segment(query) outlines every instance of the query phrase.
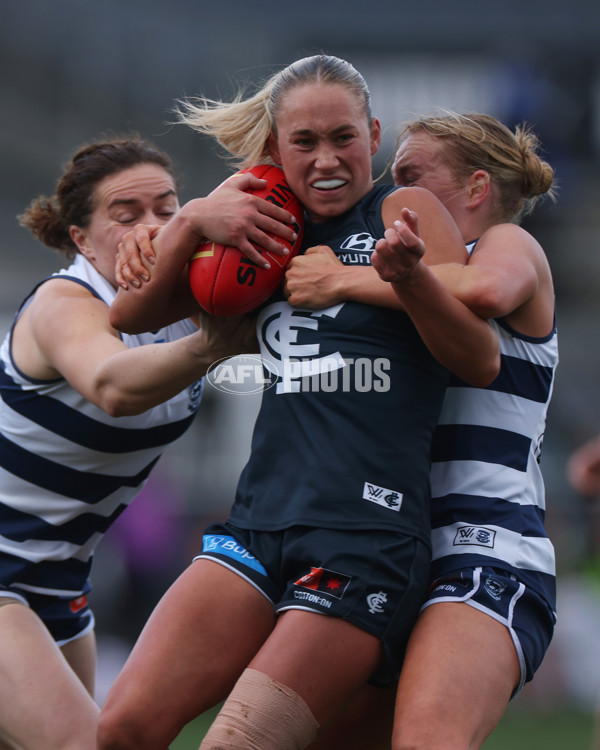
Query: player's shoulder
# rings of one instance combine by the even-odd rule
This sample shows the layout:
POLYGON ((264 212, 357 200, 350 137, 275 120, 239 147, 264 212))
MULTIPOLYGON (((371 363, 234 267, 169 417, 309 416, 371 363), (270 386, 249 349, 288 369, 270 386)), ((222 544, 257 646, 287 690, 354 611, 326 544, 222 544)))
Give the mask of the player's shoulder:
POLYGON ((390 185, 390 191, 384 198, 385 205, 392 205, 396 207, 407 207, 417 211, 420 206, 430 205, 433 203, 439 203, 439 199, 429 190, 425 188, 417 186, 395 187, 390 185))
POLYGON ((490 246, 495 246, 500 247, 505 251, 511 250, 514 252, 525 253, 529 253, 533 255, 544 254, 543 248, 533 235, 519 225, 511 223, 501 223, 489 227, 480 237, 475 247, 475 252, 480 252, 490 246))
POLYGON ((432 192, 424 188, 416 186, 398 187, 384 197, 381 203, 381 215, 385 225, 390 226, 397 219, 404 208, 416 213, 420 219, 441 221, 447 226, 454 223, 449 214, 440 201, 432 192))
POLYGON ((532 235, 521 226, 517 224, 508 222, 504 222, 495 224, 486 229, 481 236, 480 241, 486 238, 492 237, 505 236, 517 239, 533 239, 532 235))
POLYGON ((56 275, 50 277, 39 284, 34 293, 34 304, 48 303, 65 299, 88 299, 94 296, 89 286, 78 279, 65 276, 56 275))

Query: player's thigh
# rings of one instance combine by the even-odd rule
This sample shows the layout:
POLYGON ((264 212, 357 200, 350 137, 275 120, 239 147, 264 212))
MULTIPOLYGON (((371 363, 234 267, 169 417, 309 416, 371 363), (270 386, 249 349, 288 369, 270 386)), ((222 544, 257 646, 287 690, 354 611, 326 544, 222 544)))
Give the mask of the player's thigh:
POLYGON ((149 618, 123 669, 110 690, 103 711, 104 715, 109 712, 142 716, 155 715, 158 710, 162 716, 170 715, 175 723, 189 720, 217 703, 226 696, 243 670, 274 627, 275 619, 272 604, 255 588, 244 579, 226 567, 210 560, 199 559, 193 562, 166 592, 149 618))
POLYGON ((520 668, 515 648, 508 628, 488 615, 463 602, 439 602, 429 606, 422 612, 410 638, 399 682, 394 733, 394 748, 412 747, 416 737, 421 739, 414 747, 443 747, 435 739, 443 737, 447 747, 477 747, 496 725, 502 715, 519 680, 520 668), (424 735, 428 740, 423 744, 424 735))
POLYGON ((28 750, 40 748, 62 750, 94 748, 98 713, 98 708, 63 656, 59 648, 38 616, 24 604, 16 602, 0 606, 0 736, 6 747, 16 747, 28 750))
POLYGON ((371 676, 382 658, 382 649, 380 640, 343 619, 317 613, 291 609, 281 614, 272 634, 250 664, 252 668, 267 674, 292 689, 302 697, 321 726, 327 723, 371 676))
POLYGON ((79 638, 77 638, 61 646, 61 650, 65 658, 88 692, 93 696, 95 687, 96 645, 95 633, 92 631, 79 638))

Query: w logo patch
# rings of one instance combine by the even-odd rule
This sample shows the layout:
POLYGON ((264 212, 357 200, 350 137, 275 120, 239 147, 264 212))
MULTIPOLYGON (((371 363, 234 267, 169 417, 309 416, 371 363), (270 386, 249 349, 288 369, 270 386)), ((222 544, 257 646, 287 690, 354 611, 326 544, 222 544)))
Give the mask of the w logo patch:
POLYGON ((452 546, 459 546, 468 545, 481 546, 493 548, 495 544, 496 531, 487 527, 471 526, 462 526, 457 529, 452 546))
POLYGON ((374 502, 386 508, 398 512, 402 506, 403 494, 391 489, 385 488, 366 482, 364 484, 362 498, 374 502))

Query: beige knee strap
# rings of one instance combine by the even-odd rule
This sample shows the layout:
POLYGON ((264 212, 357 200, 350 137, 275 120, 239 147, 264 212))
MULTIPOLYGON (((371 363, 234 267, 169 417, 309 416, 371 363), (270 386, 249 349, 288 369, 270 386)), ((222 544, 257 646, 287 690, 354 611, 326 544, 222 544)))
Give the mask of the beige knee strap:
POLYGON ((315 740, 319 726, 304 700, 291 689, 262 673, 252 669, 246 669, 241 676, 227 699, 200 746, 200 750, 302 750, 315 740))

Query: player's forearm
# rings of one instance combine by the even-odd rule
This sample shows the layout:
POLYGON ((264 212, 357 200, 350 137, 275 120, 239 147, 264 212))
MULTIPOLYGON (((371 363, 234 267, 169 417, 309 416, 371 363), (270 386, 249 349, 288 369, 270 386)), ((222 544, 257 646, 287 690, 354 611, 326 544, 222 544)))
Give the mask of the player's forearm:
POLYGON ((513 283, 508 285, 506 278, 502 284, 499 274, 478 267, 474 265, 448 264, 429 266, 434 274, 454 296, 480 317, 489 319, 503 316, 515 309, 521 301, 515 291, 519 286, 513 283))
POLYGON ((372 266, 358 267, 347 266, 327 276, 323 283, 330 292, 331 300, 330 305, 346 301, 351 301, 399 310, 403 309, 402 302, 394 292, 390 284, 382 280, 372 266))
POLYGON ((390 284, 432 354, 449 370, 470 384, 484 387, 493 381, 499 372, 500 363, 499 342, 489 323, 472 312, 451 294, 424 263, 420 263, 416 274, 412 276, 410 282, 402 284, 390 284))
POLYGON ((168 289, 154 277, 137 289, 130 286, 128 290, 119 290, 110 308, 110 323, 116 329, 124 333, 135 334, 151 331, 156 331, 177 321, 190 317, 199 311, 199 306, 192 295, 187 278, 187 269, 184 269, 179 279, 168 289))
POLYGON ((203 376, 212 363, 221 357, 222 352, 216 351, 197 334, 192 334, 176 341, 142 346, 130 349, 114 355, 104 362, 95 375, 94 402, 111 416, 119 417, 139 414, 171 398, 203 376))

